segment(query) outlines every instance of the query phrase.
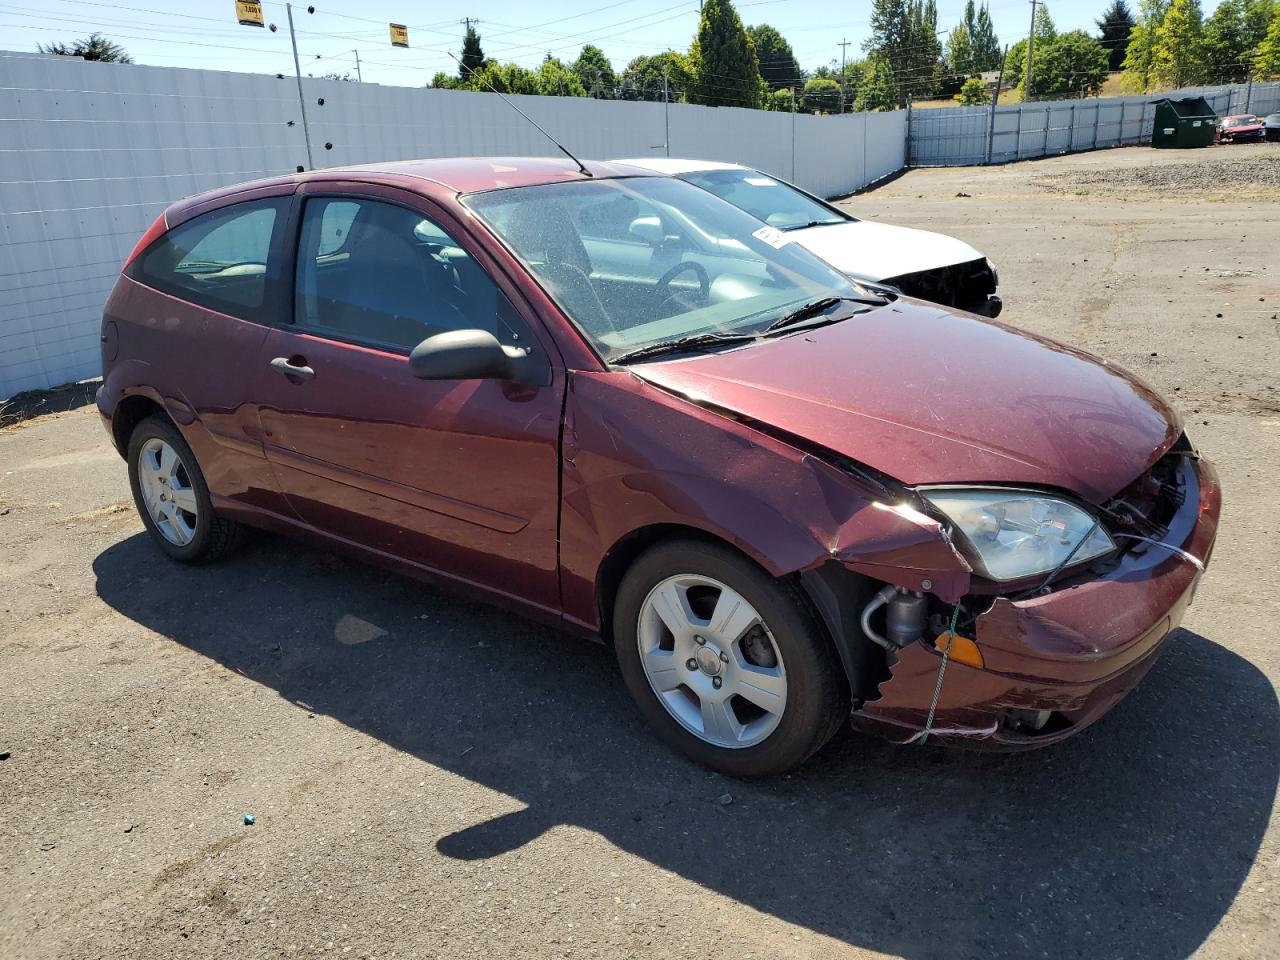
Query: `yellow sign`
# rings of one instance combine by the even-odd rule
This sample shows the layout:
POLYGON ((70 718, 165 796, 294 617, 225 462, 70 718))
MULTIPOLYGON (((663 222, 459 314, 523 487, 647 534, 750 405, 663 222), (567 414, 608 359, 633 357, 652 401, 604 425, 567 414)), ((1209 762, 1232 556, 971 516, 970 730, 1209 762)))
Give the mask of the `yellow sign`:
POLYGON ((390 31, 390 38, 392 46, 405 47, 409 47, 409 42, 407 28, 404 24, 389 23, 390 31))
POLYGON ((260 0, 236 0, 236 11, 239 23, 245 25, 261 27, 265 26, 262 8, 260 0))

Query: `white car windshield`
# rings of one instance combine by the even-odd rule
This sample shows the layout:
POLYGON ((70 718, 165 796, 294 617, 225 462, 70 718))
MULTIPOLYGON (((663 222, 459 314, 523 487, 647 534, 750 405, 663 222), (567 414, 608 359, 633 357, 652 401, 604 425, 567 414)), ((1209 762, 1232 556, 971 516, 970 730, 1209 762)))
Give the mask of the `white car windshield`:
POLYGON ((862 304, 862 310, 887 300, 855 285, 773 227, 764 226, 739 209, 690 184, 660 176, 591 180, 504 189, 471 195, 463 199, 522 262, 605 359, 612 359, 693 338, 739 339, 759 335, 776 322, 803 309, 824 312, 823 301, 836 313, 846 300, 862 304))
POLYGON ((678 176, 724 199, 761 221, 782 230, 792 230, 815 226, 847 222, 847 218, 799 190, 758 171, 741 169, 714 169, 688 172, 678 176))

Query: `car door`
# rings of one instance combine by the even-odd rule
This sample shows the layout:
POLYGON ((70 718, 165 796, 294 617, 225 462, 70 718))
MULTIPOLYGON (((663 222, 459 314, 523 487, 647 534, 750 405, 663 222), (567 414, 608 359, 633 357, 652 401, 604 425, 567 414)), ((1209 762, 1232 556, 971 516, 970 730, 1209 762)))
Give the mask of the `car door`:
POLYGON ((453 219, 416 195, 372 185, 337 188, 331 183, 305 185, 297 213, 294 314, 268 336, 257 364, 259 414, 266 452, 288 503, 305 523, 348 541, 552 609, 557 609, 558 454, 564 375, 536 318, 513 305, 518 291, 453 219), (406 357, 415 345, 434 333, 471 328, 487 329, 508 345, 529 347, 547 363, 544 387, 495 380, 425 381, 412 376, 406 357))

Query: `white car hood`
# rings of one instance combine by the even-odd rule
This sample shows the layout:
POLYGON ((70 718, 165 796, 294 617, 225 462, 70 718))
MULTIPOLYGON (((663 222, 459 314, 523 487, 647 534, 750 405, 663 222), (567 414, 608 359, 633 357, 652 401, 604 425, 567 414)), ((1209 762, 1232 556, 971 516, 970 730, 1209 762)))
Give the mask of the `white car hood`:
POLYGON ((937 233, 864 220, 853 222, 788 231, 782 235, 814 253, 842 272, 860 279, 879 281, 921 271, 972 261, 984 257, 979 251, 958 239, 937 233))

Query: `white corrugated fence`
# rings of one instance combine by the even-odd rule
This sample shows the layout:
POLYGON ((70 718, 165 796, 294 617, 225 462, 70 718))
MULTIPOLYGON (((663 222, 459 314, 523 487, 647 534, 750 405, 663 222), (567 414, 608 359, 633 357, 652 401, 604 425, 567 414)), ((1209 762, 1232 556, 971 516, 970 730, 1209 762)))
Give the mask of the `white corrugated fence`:
MULTIPOLYGON (((296 78, 134 65, 91 63, 69 58, 0 53, 0 397, 97 375, 100 311, 123 259, 154 218, 173 200, 229 183, 295 171, 308 163, 296 78)), ((668 155, 748 163, 824 196, 844 195, 903 168, 905 160, 905 112, 819 117, 675 104, 605 101, 576 98, 518 97, 519 106, 571 149, 588 158, 668 155)), ((482 155, 559 155, 552 145, 496 95, 308 79, 302 82, 315 167, 423 157, 482 155)))

